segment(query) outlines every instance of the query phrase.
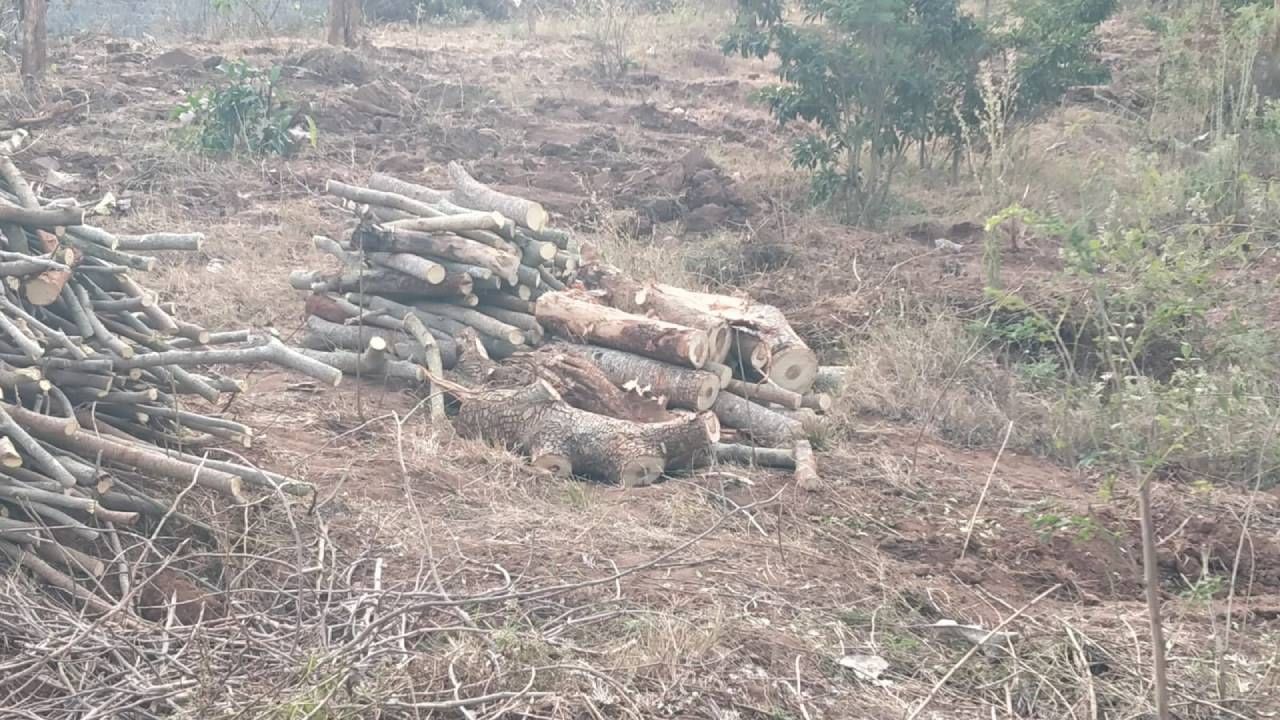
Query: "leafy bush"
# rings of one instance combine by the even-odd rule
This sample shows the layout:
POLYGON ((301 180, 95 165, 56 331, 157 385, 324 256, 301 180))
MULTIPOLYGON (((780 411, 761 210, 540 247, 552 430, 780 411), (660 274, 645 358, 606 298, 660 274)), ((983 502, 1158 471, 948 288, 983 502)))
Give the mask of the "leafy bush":
POLYGON ((1020 113, 1028 113, 1045 104, 1055 102, 1070 86, 1101 82, 1107 78, 1107 70, 1096 60, 1097 40, 1094 30, 1116 9, 1116 0, 1016 0, 1012 3, 1013 21, 1009 30, 999 34, 995 44, 1016 52, 1017 61, 1015 67, 1019 91, 1017 106, 1020 113))
POLYGON ((225 85, 206 88, 189 94, 173 111, 173 116, 185 124, 182 140, 204 153, 219 155, 245 153, 256 155, 291 155, 306 138, 314 145, 316 141, 316 127, 312 119, 290 104, 283 94, 281 86, 281 68, 277 66, 265 71, 253 67, 242 61, 221 64, 220 68, 226 79, 225 85), (304 124, 307 131, 299 129, 304 124))
POLYGON ((979 70, 990 57, 1017 57, 1010 72, 1017 73, 1017 110, 1024 113, 1059 97, 1070 84, 1098 81, 1102 69, 1092 61, 1093 30, 1114 8, 1114 0, 1019 0, 1007 21, 984 29, 959 9, 957 0, 801 0, 804 18, 795 22, 784 14, 784 0, 739 0, 738 18, 724 45, 724 51, 759 57, 777 56, 780 84, 761 93, 779 122, 805 121, 813 129, 793 145, 793 164, 812 172, 816 199, 840 201, 855 223, 874 219, 884 206, 895 174, 909 146, 917 143, 923 161, 926 149, 941 141, 955 160, 972 127, 984 125, 979 70))

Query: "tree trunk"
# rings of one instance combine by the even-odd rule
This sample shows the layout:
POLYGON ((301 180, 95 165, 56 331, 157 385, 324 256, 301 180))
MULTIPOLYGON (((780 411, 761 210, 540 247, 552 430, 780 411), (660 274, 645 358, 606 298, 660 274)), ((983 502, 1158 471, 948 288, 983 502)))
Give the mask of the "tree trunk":
POLYGON ((653 394, 665 399, 667 406, 692 410, 699 412, 709 410, 714 404, 720 392, 719 378, 714 374, 678 366, 626 352, 593 346, 566 344, 559 346, 588 359, 605 374, 614 385, 634 393, 653 394))
POLYGON ((355 47, 358 42, 358 32, 361 12, 359 0, 329 0, 327 40, 330 45, 337 45, 347 47, 355 47))
POLYGON ((566 338, 587 340, 595 344, 681 365, 700 368, 707 359, 710 348, 706 332, 699 330, 633 314, 591 302, 583 295, 572 292, 550 292, 541 296, 536 303, 536 317, 545 328, 566 338))
POLYGON ((713 417, 706 413, 661 423, 642 424, 594 414, 574 408, 565 403, 549 384, 542 380, 524 389, 484 391, 466 399, 455 423, 463 436, 477 437, 530 455, 534 465, 562 475, 575 473, 626 486, 646 485, 657 479, 669 462, 678 463, 698 448, 704 449, 719 438, 718 426, 713 417))
POLYGON ((22 4, 22 25, 21 74, 24 84, 32 84, 42 79, 47 67, 47 40, 46 17, 48 0, 19 0, 22 4))

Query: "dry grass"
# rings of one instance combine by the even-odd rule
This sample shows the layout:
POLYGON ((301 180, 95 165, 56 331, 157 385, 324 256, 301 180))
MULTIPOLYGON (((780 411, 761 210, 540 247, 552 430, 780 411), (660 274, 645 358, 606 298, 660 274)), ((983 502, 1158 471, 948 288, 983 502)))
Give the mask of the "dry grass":
MULTIPOLYGON (((1101 515, 1124 535, 1130 519, 1123 500, 1101 503, 1097 480, 1012 451, 996 463, 991 451, 1012 420, 1015 447, 1054 454, 1056 441, 1077 445, 1091 418, 1056 410, 992 356, 962 315, 924 311, 895 291, 942 292, 924 271, 905 280, 911 241, 852 233, 803 207, 804 179, 787 166, 781 138, 762 125, 744 142, 707 139, 708 151, 731 175, 769 201, 747 227, 708 237, 635 242, 607 221, 593 237, 607 259, 639 275, 687 284, 731 282, 790 293, 841 348, 854 373, 821 460, 825 485, 818 493, 800 493, 783 473, 723 466, 647 489, 622 490, 536 474, 512 454, 481 447, 423 419, 415 395, 351 382, 321 393, 275 371, 259 370, 228 412, 262 431, 251 458, 318 484, 316 506, 266 503, 213 516, 229 534, 216 548, 225 555, 249 537, 262 555, 224 593, 244 600, 243 626, 295 629, 290 643, 258 647, 270 663, 251 668, 220 654, 179 714, 190 717, 343 718, 415 714, 391 701, 441 702, 499 692, 518 693, 536 670, 532 693, 475 704, 475 717, 787 719, 903 718, 940 685, 924 717, 1134 717, 1149 712, 1143 675, 1147 652, 1138 595, 1124 580, 1131 562, 1111 545, 1074 536, 1040 537, 1027 515, 1049 498, 1065 517, 1101 515), (420 634, 376 662, 335 651, 356 608, 386 614, 443 594, 475 601, 409 616, 420 634), (942 618, 993 627, 1058 582, 1064 585, 1005 628, 1020 634, 1012 654, 981 653, 941 682, 970 646, 923 627, 942 618), (766 225, 798 260, 765 266, 752 256, 766 225), (879 683, 839 665, 850 654, 879 655, 890 663, 879 683), (968 557, 958 555, 984 477, 997 465, 968 557), (843 316, 855 302, 872 304, 879 317, 854 333, 843 316), (383 563, 382 592, 371 589, 377 560, 383 563), (306 589, 303 622, 293 598, 306 589)), ((321 150, 291 162, 210 161, 173 152, 156 117, 173 99, 158 93, 94 121, 107 130, 51 129, 43 139, 105 158, 138 157, 153 169, 133 190, 137 214, 110 221, 119 229, 191 228, 209 235, 204 257, 168 259, 149 285, 178 304, 183 316, 214 326, 267 325, 287 333, 299 317, 301 300, 285 283, 288 270, 321 264, 308 238, 340 231, 343 218, 310 189, 327 176, 360 178, 389 152, 409 152, 428 175, 440 169, 411 142, 388 148, 357 144, 366 137, 323 137, 321 150)), ((589 103, 680 102, 700 121, 730 117, 748 124, 764 114, 738 97, 699 99, 683 86, 712 77, 752 84, 762 65, 706 56, 722 17, 690 9, 637 23, 638 72, 660 76, 654 88, 606 88, 585 76, 588 17, 545 21, 531 40, 516 26, 374 31, 374 45, 412 51, 395 57, 397 72, 480 87, 487 98, 482 109, 433 106, 428 92, 411 104, 415 129, 457 131, 479 121, 492 124, 510 163, 533 154, 517 145, 538 97, 581 96, 589 103)), ((1259 581, 1237 600, 1239 619, 1230 654, 1215 651, 1224 605, 1168 597, 1177 695, 1187 716, 1231 716, 1202 703, 1223 703, 1239 716, 1256 716, 1277 691, 1275 622, 1265 618, 1277 590, 1258 567, 1259 581)), ((1234 541, 1246 509, 1239 493, 1203 498, 1171 484, 1157 494, 1169 561, 1182 572, 1214 526, 1234 541)), ((625 126, 618 131, 638 165, 671 142, 671 134, 625 126)), ((1047 187, 1082 172, 1035 141, 1047 187)), ((1097 160, 1088 128, 1072 157, 1097 160)), ((1255 524, 1249 545, 1262 547, 1275 522, 1255 524)), ((397 629, 378 639, 394 649, 397 629)), ((223 579, 209 561, 195 567, 223 579)))

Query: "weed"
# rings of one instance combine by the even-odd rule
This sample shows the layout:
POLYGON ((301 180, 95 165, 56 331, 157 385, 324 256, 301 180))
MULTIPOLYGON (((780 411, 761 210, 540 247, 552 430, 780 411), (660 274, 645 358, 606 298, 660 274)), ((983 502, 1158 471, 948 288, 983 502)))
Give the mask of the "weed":
POLYGON ((220 68, 227 83, 191 93, 172 111, 172 115, 183 122, 182 141, 204 153, 215 155, 245 153, 253 155, 292 155, 305 139, 314 146, 317 141, 317 130, 314 121, 289 103, 281 89, 281 68, 277 66, 265 71, 253 67, 242 61, 221 64, 220 68))

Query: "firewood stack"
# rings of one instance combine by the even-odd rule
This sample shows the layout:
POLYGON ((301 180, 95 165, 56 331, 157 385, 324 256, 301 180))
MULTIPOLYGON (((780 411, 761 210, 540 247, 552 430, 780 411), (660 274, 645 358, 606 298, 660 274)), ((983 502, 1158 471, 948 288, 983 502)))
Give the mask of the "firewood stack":
POLYGON ((745 299, 635 281, 618 270, 579 253, 568 234, 547 227, 548 215, 537 203, 490 189, 453 162, 448 168, 453 189, 445 192, 376 173, 365 188, 331 181, 327 189, 352 207, 359 222, 345 243, 318 236, 316 247, 339 260, 336 271, 294 271, 292 286, 310 292, 304 347, 347 372, 415 381, 427 375, 462 402, 458 430, 526 453, 539 466, 565 475, 572 472, 630 485, 650 483, 667 470, 715 459, 792 467, 807 485, 817 481, 808 440, 832 402, 828 396, 810 391, 819 372, 818 360, 777 309, 745 299), (375 365, 363 362, 375 345, 395 358, 375 365), (720 445, 721 426, 740 444, 720 445), (774 452, 754 453, 752 447, 776 448, 774 452))
POLYGON ((239 388, 236 382, 216 374, 197 374, 188 367, 271 361, 333 385, 340 381, 342 373, 291 350, 272 337, 254 338, 244 331, 213 333, 179 319, 130 277, 130 269, 149 270, 156 261, 142 252, 199 249, 200 234, 116 235, 84 223, 84 212, 72 201, 47 201, 39 197, 8 158, 0 156, 0 278, 0 392, 0 558, 25 566, 45 581, 100 609, 109 603, 77 578, 102 574, 101 550, 112 557, 105 540, 124 528, 173 511, 147 492, 175 495, 188 486, 206 487, 240 501, 245 483, 305 493, 305 484, 205 454, 212 444, 250 445, 253 431, 244 425, 183 408, 181 396, 195 395, 211 403, 239 388))

